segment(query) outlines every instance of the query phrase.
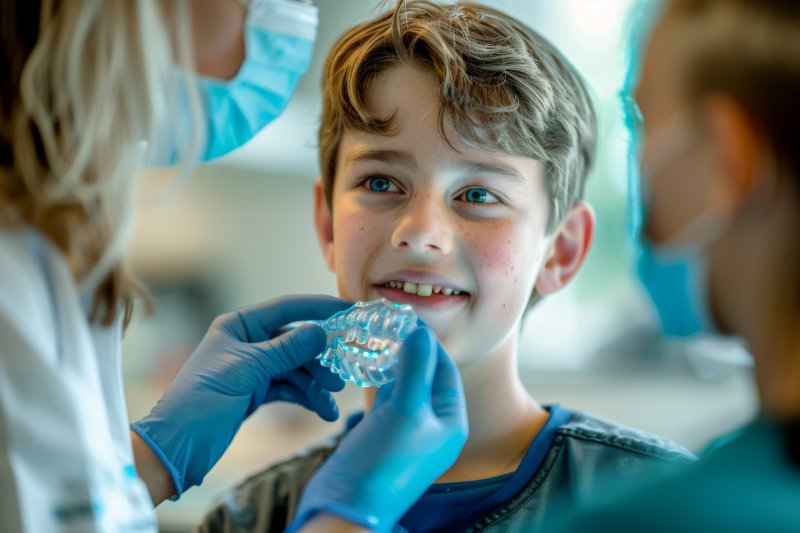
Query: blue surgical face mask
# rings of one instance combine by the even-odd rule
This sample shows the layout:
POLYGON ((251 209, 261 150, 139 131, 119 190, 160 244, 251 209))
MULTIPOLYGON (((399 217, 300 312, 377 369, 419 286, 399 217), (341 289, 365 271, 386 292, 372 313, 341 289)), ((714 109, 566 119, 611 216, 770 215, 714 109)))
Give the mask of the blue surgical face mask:
POLYGON ((648 293, 657 311, 664 334, 671 336, 687 337, 703 333, 717 333, 718 329, 713 319, 710 306, 708 285, 709 277, 707 264, 704 256, 705 250, 725 232, 728 223, 708 213, 702 214, 688 223, 668 240, 657 245, 649 242, 643 233, 643 225, 647 218, 649 201, 649 177, 660 171, 684 154, 692 144, 692 138, 675 127, 685 122, 682 117, 677 117, 665 127, 671 129, 675 135, 667 135, 669 142, 665 144, 658 157, 650 159, 650 163, 638 167, 635 161, 631 161, 634 169, 640 169, 642 176, 631 181, 631 205, 634 210, 637 273, 648 293))
MULTIPOLYGON (((300 79, 310 64, 318 20, 318 12, 315 6, 296 0, 253 0, 249 2, 245 26, 245 59, 237 75, 230 82, 203 77, 199 78, 199 90, 206 116, 206 138, 204 146, 199 151, 199 161, 206 161, 220 157, 243 145, 265 126, 275 119, 286 107, 300 79)), ((170 117, 171 140, 152 147, 147 161, 153 166, 174 164, 184 156, 192 137, 193 122, 180 75, 176 73, 180 102, 175 117, 170 117)))
MULTIPOLYGON (((703 333, 717 333, 717 327, 712 317, 709 301, 708 270, 703 253, 708 240, 702 238, 690 245, 675 247, 655 246, 642 236, 637 251, 637 273, 648 293, 658 313, 663 331, 666 335, 673 336, 687 337, 703 333)), ((705 219, 698 219, 698 222, 705 223, 705 219)), ((693 227, 701 225, 692 223, 693 227)))

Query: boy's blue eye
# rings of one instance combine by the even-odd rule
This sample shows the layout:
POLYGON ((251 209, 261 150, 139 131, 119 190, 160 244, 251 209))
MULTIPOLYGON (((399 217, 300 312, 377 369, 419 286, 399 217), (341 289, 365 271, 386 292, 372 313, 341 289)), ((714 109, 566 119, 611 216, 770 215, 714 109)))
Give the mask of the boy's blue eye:
POLYGON ((391 186, 390 180, 384 177, 372 177, 368 179, 368 186, 371 191, 380 192, 385 192, 389 190, 391 186))
POLYGON ((474 203, 485 203, 489 202, 492 196, 486 189, 478 188, 473 187, 468 189, 464 192, 464 198, 467 202, 474 203))

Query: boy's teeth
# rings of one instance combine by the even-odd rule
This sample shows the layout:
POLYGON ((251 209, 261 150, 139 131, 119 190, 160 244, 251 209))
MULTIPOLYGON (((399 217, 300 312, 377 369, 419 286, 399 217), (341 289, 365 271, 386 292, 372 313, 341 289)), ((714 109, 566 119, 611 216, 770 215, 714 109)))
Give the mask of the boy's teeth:
POLYGON ((432 285, 428 284, 419 284, 417 288, 417 295, 424 296, 430 296, 432 293, 432 285))
POLYGON ((407 293, 422 296, 430 296, 434 294, 440 294, 448 296, 452 295, 456 296, 461 294, 461 290, 444 287, 438 285, 417 283, 393 280, 386 283, 385 286, 395 289, 400 289, 407 293))

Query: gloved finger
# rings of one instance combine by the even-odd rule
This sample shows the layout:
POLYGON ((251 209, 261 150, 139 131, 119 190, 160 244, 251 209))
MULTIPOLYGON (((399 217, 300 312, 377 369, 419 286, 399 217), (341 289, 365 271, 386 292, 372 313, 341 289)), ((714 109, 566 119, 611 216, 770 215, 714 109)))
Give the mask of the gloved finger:
POLYGON ((468 425, 467 420, 466 399, 460 374, 455 363, 437 341, 437 355, 435 372, 431 389, 432 407, 436 416, 444 422, 462 428, 465 432, 468 425))
POLYGON ((285 376, 285 380, 293 385, 296 389, 302 393, 302 397, 295 400, 298 403, 317 413, 322 418, 327 421, 332 421, 338 419, 338 409, 335 400, 330 392, 326 390, 308 373, 298 371, 285 376))
POLYGON ((333 392, 339 392, 345 387, 346 382, 328 368, 321 365, 318 360, 313 360, 306 364, 305 367, 316 381, 324 388, 333 392))
POLYGON ((431 331, 426 327, 420 327, 410 333, 403 343, 398 353, 398 367, 396 383, 392 396, 392 400, 397 408, 403 411, 411 411, 426 403, 430 403, 431 390, 432 382, 437 360, 437 342, 431 331))
POLYGON ((272 400, 269 397, 273 383, 271 382, 266 382, 256 389, 251 396, 250 402, 246 411, 246 417, 249 417, 254 412, 263 404, 272 400))
POLYGON ((237 311, 236 315, 244 325, 248 339, 240 339, 247 342, 259 342, 268 339, 276 328, 292 322, 306 320, 324 320, 339 311, 346 309, 353 304, 331 296, 317 295, 301 295, 299 296, 289 296, 271 300, 237 311))
POLYGON ((381 386, 378 390, 376 395, 375 400, 374 406, 378 407, 377 406, 388 401, 391 396, 392 396, 396 382, 397 381, 392 381, 381 386))
POLYGON ((325 332, 318 326, 311 324, 304 325, 268 341, 249 345, 254 348, 256 364, 260 373, 260 380, 265 381, 282 374, 286 374, 295 369, 302 366, 315 358, 324 349, 327 339, 325 332))
POLYGON ((312 402, 307 390, 299 388, 299 387, 287 380, 281 380, 273 384, 273 389, 270 396, 269 401, 284 401, 297 404, 317 414, 325 421, 335 421, 339 415, 338 407, 331 393, 319 388, 319 394, 312 402))

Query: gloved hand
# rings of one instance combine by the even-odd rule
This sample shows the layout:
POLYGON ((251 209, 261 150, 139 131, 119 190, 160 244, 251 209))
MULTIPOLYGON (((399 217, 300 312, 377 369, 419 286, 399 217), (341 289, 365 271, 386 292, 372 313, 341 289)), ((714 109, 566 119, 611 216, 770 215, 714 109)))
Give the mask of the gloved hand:
POLYGON ((325 420, 332 421, 338 417, 338 409, 330 391, 340 391, 345 383, 314 359, 324 348, 327 339, 324 331, 316 325, 304 325, 269 341, 274 330, 290 322, 301 320, 323 319, 352 305, 341 300, 323 296, 297 296, 277 299, 218 317, 213 323, 204 338, 150 414, 130 426, 152 449, 170 473, 175 485, 177 499, 186 489, 201 483, 204 477, 225 451, 243 421, 263 403, 279 400, 297 403, 317 413, 325 420))
POLYGON ((394 525, 432 483, 454 463, 466 441, 468 429, 465 399, 460 376, 453 362, 427 327, 423 326, 411 333, 400 350, 397 380, 382 387, 370 412, 345 436, 336 450, 311 479, 305 489, 289 531, 296 531, 319 512, 328 512, 365 527, 379 531, 390 531, 394 525))

